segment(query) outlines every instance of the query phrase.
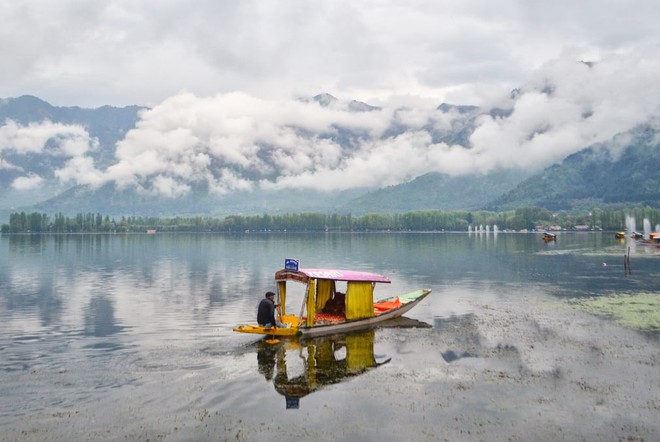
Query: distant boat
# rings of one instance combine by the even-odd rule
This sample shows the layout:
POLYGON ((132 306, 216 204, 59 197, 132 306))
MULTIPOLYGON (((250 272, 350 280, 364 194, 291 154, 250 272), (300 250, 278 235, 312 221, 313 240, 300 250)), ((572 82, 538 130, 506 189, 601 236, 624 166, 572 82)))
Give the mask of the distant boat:
POLYGON ((145 232, 148 234, 154 234, 156 233, 156 229, 149 229, 145 232))
POLYGON ((545 242, 556 241, 557 236, 558 235, 547 232, 544 232, 543 239, 545 242))
POLYGON ((626 235, 626 233, 625 231, 615 232, 615 238, 620 239, 625 239, 626 235))
POLYGON ((644 235, 641 233, 637 232, 633 231, 635 232, 632 232, 631 237, 638 240, 644 239, 644 235))
POLYGON ((643 239, 637 242, 637 244, 645 246, 654 246, 660 248, 660 233, 656 232, 653 232, 649 234, 649 238, 647 239, 643 239))

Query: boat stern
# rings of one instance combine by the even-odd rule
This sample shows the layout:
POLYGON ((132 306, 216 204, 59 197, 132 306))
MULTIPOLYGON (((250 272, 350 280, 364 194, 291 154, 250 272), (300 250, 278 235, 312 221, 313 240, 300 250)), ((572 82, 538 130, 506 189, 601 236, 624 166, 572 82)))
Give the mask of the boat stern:
POLYGON ((282 322, 288 326, 286 327, 266 327, 255 324, 243 324, 233 329, 234 332, 265 335, 276 336, 296 336, 299 332, 299 319, 293 315, 286 315, 281 318, 282 322))

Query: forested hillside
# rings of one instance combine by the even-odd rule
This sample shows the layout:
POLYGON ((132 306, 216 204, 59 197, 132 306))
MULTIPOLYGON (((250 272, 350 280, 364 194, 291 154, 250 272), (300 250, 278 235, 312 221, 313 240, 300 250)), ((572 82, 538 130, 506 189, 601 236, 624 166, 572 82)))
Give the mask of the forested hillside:
POLYGON ((343 214, 301 213, 278 215, 210 217, 195 216, 153 217, 132 216, 116 218, 98 213, 80 213, 70 218, 60 213, 52 217, 45 213, 11 213, 8 224, 2 224, 1 231, 6 234, 41 233, 144 233, 149 230, 161 232, 216 232, 233 233, 256 232, 334 232, 377 231, 491 231, 553 229, 558 227, 568 230, 576 228, 598 230, 623 230, 626 226, 626 219, 630 217, 648 222, 653 226, 660 224, 660 209, 643 208, 620 210, 596 210, 580 213, 552 213, 546 209, 537 207, 525 207, 504 212, 474 211, 420 211, 397 214, 370 214, 355 216, 343 214))
POLYGON ((542 172, 525 180, 514 189, 493 201, 487 208, 494 210, 500 210, 531 205, 545 207, 551 210, 588 209, 594 207, 623 206, 643 206, 660 207, 660 139, 659 122, 656 120, 651 123, 636 128, 630 132, 618 135, 610 142, 591 146, 564 159, 561 163, 553 165, 542 172))

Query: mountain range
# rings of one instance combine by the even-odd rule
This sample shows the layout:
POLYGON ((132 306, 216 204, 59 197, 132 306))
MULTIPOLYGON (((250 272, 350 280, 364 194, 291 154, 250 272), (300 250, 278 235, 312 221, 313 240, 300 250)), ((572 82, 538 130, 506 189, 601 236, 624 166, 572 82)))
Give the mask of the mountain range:
MULTIPOLYGON (((398 213, 421 210, 504 210, 524 206, 538 206, 553 210, 588 209, 595 206, 630 205, 647 205, 660 208, 660 123, 656 118, 603 142, 593 144, 540 171, 515 167, 499 167, 490 171, 453 175, 437 172, 425 173, 399 184, 380 186, 357 186, 339 190, 240 188, 221 194, 212 192, 207 182, 199 180, 188 181, 189 192, 175 197, 143 192, 111 182, 96 186, 63 180, 64 171, 81 169, 89 164, 72 164, 71 155, 61 155, 57 149, 73 152, 80 148, 80 138, 87 133, 93 144, 86 157, 99 170, 107 169, 117 162, 117 146, 139 125, 142 114, 149 111, 147 107, 131 106, 120 108, 105 106, 94 109, 53 106, 35 96, 0 99, 0 217, 5 218, 12 211, 37 211, 51 214, 61 212, 68 215, 91 212, 112 215, 170 216, 177 215, 214 215, 315 212, 364 214, 369 213, 398 213), (42 135, 42 146, 30 146, 36 136, 24 136, 31 129, 42 135), (20 185, 35 182, 37 186, 20 185)), ((504 118, 512 111, 505 108, 482 109, 478 107, 440 103, 436 111, 450 116, 451 124, 441 128, 428 124, 424 129, 433 142, 470 149, 470 139, 480 117, 504 118)), ((332 142, 348 152, 366 140, 377 145, 380 139, 369 139, 370 134, 347 123, 334 125, 332 131, 310 134, 299 128, 294 128, 299 136, 332 142)), ((350 115, 360 116, 379 111, 378 107, 354 100, 345 103, 328 94, 320 94, 307 101, 325 108, 340 107, 350 115)), ((380 138, 399 137, 411 130, 408 125, 392 122, 380 138)), ((275 154, 260 159, 267 165, 274 160, 275 154)), ((224 172, 218 167, 208 169, 220 175, 224 172)))

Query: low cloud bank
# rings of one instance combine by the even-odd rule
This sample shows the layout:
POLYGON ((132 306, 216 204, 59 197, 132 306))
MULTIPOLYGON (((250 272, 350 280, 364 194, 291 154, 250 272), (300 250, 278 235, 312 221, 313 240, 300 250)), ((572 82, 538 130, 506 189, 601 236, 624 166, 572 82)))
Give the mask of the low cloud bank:
MULTIPOLYGON (((61 182, 97 186, 112 182, 121 187, 134 187, 143 192, 172 197, 184 196, 196 185, 205 185, 213 194, 222 195, 238 190, 309 188, 332 191, 361 187, 379 187, 398 184, 428 172, 440 172, 457 175, 501 168, 541 169, 589 145, 604 141, 660 114, 660 90, 657 86, 660 70, 658 47, 643 53, 613 54, 591 62, 577 62, 570 53, 547 63, 531 79, 512 95, 493 100, 479 111, 437 110, 439 103, 397 96, 378 104, 378 109, 356 112, 342 100, 321 105, 315 100, 266 100, 239 92, 203 97, 183 92, 166 100, 143 114, 135 129, 116 145, 115 163, 102 170, 96 166, 91 156, 98 143, 81 127, 42 122, 24 126, 8 120, 0 129, 0 153, 10 150, 13 154, 62 156, 67 161, 53 173, 61 182), (462 144, 436 140, 461 128, 468 128, 471 134, 462 144), (488 112, 497 107, 503 112, 488 112)), ((41 185, 44 180, 28 170, 11 184, 17 190, 41 185)), ((3 170, 12 166, 5 161, 3 170)))

